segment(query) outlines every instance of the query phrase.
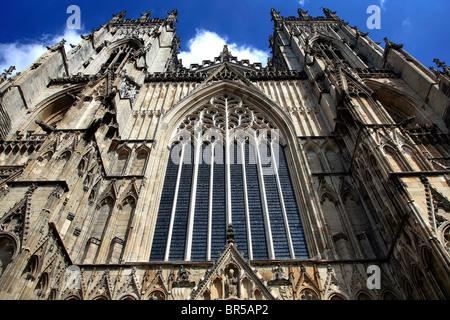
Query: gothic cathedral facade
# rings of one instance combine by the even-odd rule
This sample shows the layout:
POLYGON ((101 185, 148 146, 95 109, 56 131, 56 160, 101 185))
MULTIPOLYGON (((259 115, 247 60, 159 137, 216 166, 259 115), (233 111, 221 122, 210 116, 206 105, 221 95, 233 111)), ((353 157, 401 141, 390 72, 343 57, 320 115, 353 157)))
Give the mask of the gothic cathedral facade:
POLYGON ((384 48, 325 8, 323 16, 313 17, 299 8, 297 17, 283 17, 274 9, 270 10, 275 30, 269 41, 273 53, 266 66, 235 58, 225 46, 215 59, 184 68, 178 57, 180 40, 176 35, 177 11, 170 12, 165 19, 151 18, 149 11, 136 20, 126 19, 122 11, 67 52, 62 42, 52 47, 24 72, 8 78, 4 73, 0 85, 0 299, 91 300, 218 300, 231 299, 254 300, 441 300, 450 298, 450 111, 450 71, 446 64, 436 60, 439 67, 427 69, 400 46, 386 39, 384 48))

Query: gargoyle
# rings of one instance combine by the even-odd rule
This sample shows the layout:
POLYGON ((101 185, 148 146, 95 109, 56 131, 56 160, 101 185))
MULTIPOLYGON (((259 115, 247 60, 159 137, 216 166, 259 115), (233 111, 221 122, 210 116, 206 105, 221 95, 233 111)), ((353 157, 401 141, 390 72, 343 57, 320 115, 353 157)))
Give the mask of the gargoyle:
POLYGON ((49 134, 55 131, 56 128, 45 123, 39 120, 36 120, 35 123, 39 125, 42 129, 42 130, 48 134, 49 134))

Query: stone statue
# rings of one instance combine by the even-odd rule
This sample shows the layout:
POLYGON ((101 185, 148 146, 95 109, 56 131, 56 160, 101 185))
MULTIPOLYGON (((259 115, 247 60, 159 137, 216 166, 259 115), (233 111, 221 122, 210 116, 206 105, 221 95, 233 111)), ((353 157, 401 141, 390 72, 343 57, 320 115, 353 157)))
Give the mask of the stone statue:
POLYGON ((181 268, 178 274, 178 281, 189 281, 189 275, 187 271, 184 267, 185 266, 181 266, 181 268))
POLYGON ((230 268, 227 273, 226 285, 225 290, 226 288, 226 296, 227 298, 238 297, 238 281, 237 276, 235 273, 235 269, 231 268, 230 268))

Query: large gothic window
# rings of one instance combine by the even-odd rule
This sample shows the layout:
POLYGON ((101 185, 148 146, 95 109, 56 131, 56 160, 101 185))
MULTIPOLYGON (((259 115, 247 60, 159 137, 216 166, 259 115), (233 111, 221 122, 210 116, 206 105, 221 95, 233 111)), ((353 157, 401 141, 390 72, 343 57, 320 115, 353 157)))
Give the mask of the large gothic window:
POLYGON ((181 123, 172 138, 172 144, 160 204, 150 258, 151 261, 206 261, 215 260, 225 247, 227 226, 232 225, 235 232, 235 244, 248 260, 285 259, 303 259, 308 257, 303 229, 291 180, 284 148, 281 145, 279 132, 275 124, 255 106, 247 103, 238 97, 227 95, 221 95, 213 98, 190 115, 181 123))
POLYGON ((322 39, 314 43, 314 48, 318 54, 330 61, 334 61, 345 62, 346 60, 341 51, 330 41, 327 41, 322 39))
POLYGON ((127 60, 138 48, 136 44, 129 42, 114 49, 111 53, 108 59, 102 66, 100 72, 104 72, 105 70, 110 69, 114 72, 120 71, 124 64, 127 60))

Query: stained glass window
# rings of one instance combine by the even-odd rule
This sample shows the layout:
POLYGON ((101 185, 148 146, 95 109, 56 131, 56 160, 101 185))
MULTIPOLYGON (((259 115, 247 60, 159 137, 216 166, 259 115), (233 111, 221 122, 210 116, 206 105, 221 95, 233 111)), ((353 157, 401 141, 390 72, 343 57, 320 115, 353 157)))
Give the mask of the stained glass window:
POLYGON ((277 128, 260 110, 237 97, 226 95, 214 98, 183 121, 174 135, 172 153, 184 149, 184 158, 177 164, 173 156, 169 157, 156 224, 150 257, 150 261, 197 261, 216 260, 225 249, 227 223, 231 223, 235 231, 235 244, 246 259, 253 260, 280 259, 300 259, 309 258, 305 238, 284 149, 273 147, 278 140, 273 141, 268 137, 277 128), (179 136, 190 137, 202 146, 196 148, 194 143, 188 142, 179 136), (196 164, 196 152, 200 153, 196 164))

